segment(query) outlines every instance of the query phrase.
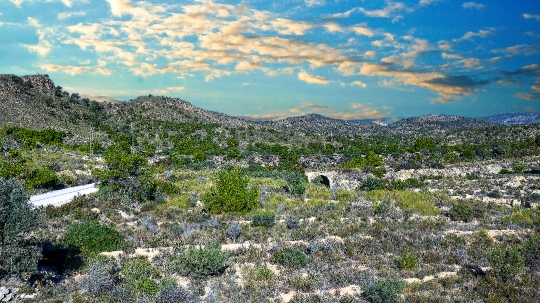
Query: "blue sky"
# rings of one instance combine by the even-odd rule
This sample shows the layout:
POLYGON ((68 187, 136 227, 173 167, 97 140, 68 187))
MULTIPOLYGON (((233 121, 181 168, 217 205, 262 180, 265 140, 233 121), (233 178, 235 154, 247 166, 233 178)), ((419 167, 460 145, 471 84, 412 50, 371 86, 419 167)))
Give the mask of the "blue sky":
POLYGON ((181 98, 205 109, 262 119, 273 119, 312 113, 343 119, 394 119, 436 113, 475 117, 507 112, 540 111, 540 2, 536 0, 505 1, 497 0, 475 2, 451 0, 378 1, 306 0, 265 1, 261 0, 227 1, 47 0, 0 0, 0 73, 23 75, 40 73, 48 75, 67 91, 98 100, 117 99, 128 100, 140 95, 164 95, 181 98))

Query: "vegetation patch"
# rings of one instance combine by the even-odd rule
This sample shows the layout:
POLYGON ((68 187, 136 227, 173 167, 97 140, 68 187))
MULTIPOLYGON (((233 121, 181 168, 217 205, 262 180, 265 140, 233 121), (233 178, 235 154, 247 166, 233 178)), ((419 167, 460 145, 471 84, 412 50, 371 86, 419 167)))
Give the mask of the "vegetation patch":
POLYGON ((80 250, 85 256, 93 256, 100 252, 120 250, 125 246, 125 242, 123 236, 113 228, 102 224, 96 220, 87 220, 89 221, 76 222, 72 223, 68 226, 65 234, 62 239, 62 243, 66 245, 80 250))

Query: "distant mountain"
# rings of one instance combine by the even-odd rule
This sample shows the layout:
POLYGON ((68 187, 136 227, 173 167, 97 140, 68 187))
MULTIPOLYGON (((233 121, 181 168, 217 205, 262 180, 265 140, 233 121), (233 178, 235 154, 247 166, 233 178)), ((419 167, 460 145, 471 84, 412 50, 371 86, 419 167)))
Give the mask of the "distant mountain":
MULTIPOLYGON (((47 75, 36 75, 19 77, 14 75, 0 75, 0 127, 10 125, 36 129, 52 128, 72 132, 74 141, 84 141, 89 135, 92 126, 105 124, 112 128, 125 130, 131 123, 140 124, 144 132, 154 132, 164 124, 158 121, 177 123, 182 122, 216 123, 221 128, 247 128, 257 131, 252 140, 288 140, 292 142, 307 135, 335 136, 342 135, 365 138, 376 135, 380 135, 413 139, 419 136, 427 136, 436 137, 453 133, 473 131, 484 128, 490 137, 499 130, 492 128, 503 127, 499 124, 540 123, 540 113, 504 114, 477 119, 439 114, 404 119, 387 125, 381 121, 350 121, 331 118, 316 114, 311 114, 272 121, 254 121, 198 108, 182 99, 148 95, 124 102, 98 102, 80 98, 77 94, 71 94, 56 86, 47 75), (298 133, 299 137, 290 137, 291 132, 298 133)), ((102 131, 102 137, 107 135, 102 131)))
POLYGON ((527 124, 531 124, 540 123, 540 112, 529 112, 525 113, 509 113, 499 114, 478 118, 483 120, 488 121, 495 123, 504 125, 527 124))
POLYGON ((307 114, 309 115, 291 117, 280 120, 270 121, 259 121, 260 124, 270 128, 274 128, 289 131, 293 130, 295 131, 313 134, 327 135, 352 135, 367 136, 378 133, 382 133, 385 131, 383 126, 367 122, 356 122, 331 118, 316 114, 307 114))

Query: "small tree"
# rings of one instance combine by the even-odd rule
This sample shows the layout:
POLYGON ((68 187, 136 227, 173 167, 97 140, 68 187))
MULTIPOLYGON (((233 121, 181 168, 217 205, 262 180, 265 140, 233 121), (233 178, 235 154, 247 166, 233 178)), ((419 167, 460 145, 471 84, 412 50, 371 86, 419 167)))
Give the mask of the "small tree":
POLYGON ((511 281, 524 270, 525 261, 517 249, 510 248, 512 249, 493 249, 489 251, 487 258, 492 268, 492 273, 495 278, 500 281, 504 283, 511 281))
POLYGON ((249 178, 239 167, 231 170, 221 170, 218 174, 215 186, 212 187, 202 194, 200 198, 205 203, 205 207, 209 213, 216 214, 226 212, 246 213, 256 208, 258 204, 258 189, 255 187, 248 187, 249 178))
POLYGON ((41 249, 31 241, 28 235, 38 227, 38 213, 28 204, 29 196, 24 190, 22 186, 11 180, 0 178, 0 275, 34 271, 41 256, 41 249))
POLYGON ((364 294, 368 301, 374 303, 389 303, 397 301, 406 284, 401 278, 397 277, 389 277, 382 279, 378 279, 372 282, 372 285, 368 288, 364 294))
POLYGON ((474 218, 474 210, 472 206, 463 202, 455 202, 452 207, 449 211, 448 214, 452 221, 458 221, 469 222, 473 220, 474 218))

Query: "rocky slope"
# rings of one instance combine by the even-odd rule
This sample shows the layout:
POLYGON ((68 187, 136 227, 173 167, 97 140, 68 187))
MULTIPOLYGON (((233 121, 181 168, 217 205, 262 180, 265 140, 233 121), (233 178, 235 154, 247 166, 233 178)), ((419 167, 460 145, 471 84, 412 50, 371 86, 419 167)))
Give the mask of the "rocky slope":
MULTIPOLYGON (((0 75, 0 110, 3 114, 0 119, 0 127, 11 125, 37 129, 50 128, 84 134, 98 121, 113 125, 120 125, 135 121, 142 117, 155 121, 216 123, 224 127, 237 128, 239 127, 283 131, 326 136, 338 135, 367 137, 378 135, 415 138, 419 136, 450 137, 457 132, 463 132, 481 129, 489 129, 499 125, 488 121, 457 116, 433 115, 404 119, 388 125, 365 122, 357 122, 334 119, 315 114, 288 118, 275 121, 248 121, 240 118, 198 108, 181 99, 157 96, 141 96, 129 102, 102 103, 92 102, 87 99, 80 99, 77 94, 66 93, 46 75, 36 75, 19 77, 14 75, 0 75)), ((513 121, 520 120, 516 117, 513 121)))
POLYGON ((507 125, 524 124, 531 124, 540 123, 540 112, 530 112, 528 113, 507 113, 488 116, 479 118, 480 119, 491 122, 499 124, 507 125))

